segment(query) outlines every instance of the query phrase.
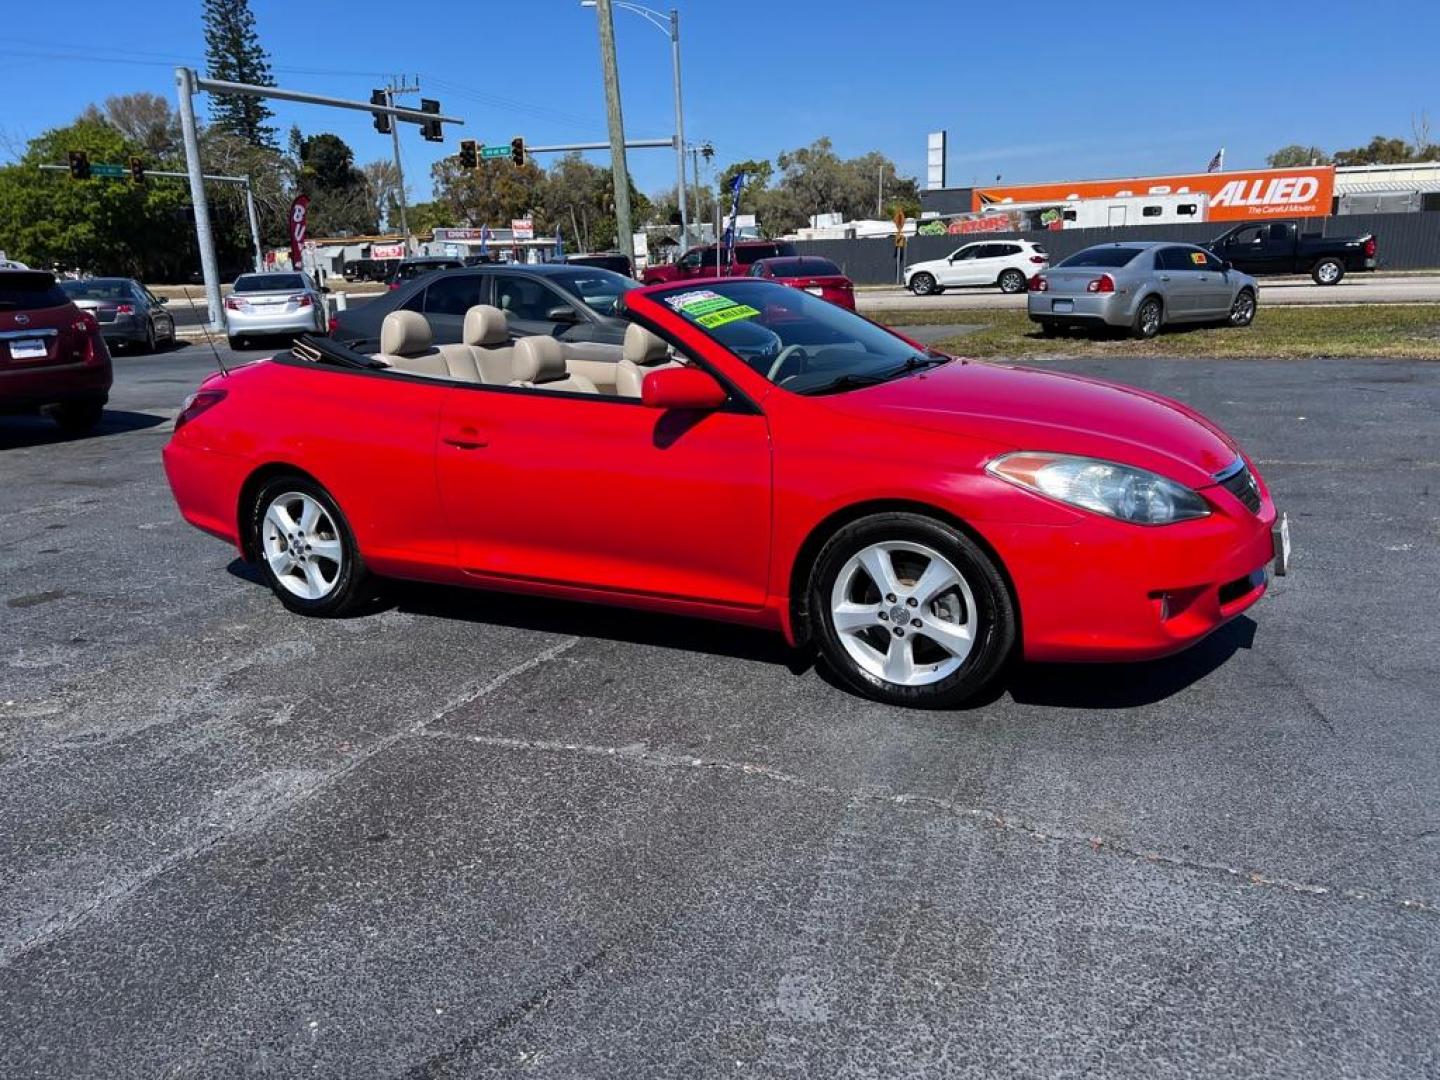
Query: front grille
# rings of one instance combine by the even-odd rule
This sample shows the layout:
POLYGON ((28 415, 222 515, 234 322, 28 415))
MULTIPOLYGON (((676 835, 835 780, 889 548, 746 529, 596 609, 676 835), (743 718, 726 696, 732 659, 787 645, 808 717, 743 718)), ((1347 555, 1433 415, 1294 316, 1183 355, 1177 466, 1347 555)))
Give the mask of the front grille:
POLYGON ((1216 476, 1219 485, 1233 495, 1252 513, 1258 513, 1261 506, 1261 498, 1256 480, 1242 459, 1226 470, 1216 476))

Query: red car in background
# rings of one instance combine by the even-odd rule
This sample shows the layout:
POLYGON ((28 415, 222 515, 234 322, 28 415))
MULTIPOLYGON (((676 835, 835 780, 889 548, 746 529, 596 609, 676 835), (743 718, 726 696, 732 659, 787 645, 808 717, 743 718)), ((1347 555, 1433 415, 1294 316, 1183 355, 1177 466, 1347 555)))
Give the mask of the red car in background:
POLYGON ((674 263, 646 266, 641 278, 643 284, 655 284, 692 279, 746 275, 754 262, 766 258, 797 255, 794 243, 786 241, 741 240, 734 244, 731 258, 726 261, 723 246, 711 244, 691 248, 674 263))
POLYGON ((75 435, 89 431, 100 421, 112 382, 111 358, 94 314, 80 309, 47 271, 0 269, 0 413, 13 414, 43 412, 51 416, 65 433, 75 435))
POLYGON ((853 283, 831 260, 815 256, 795 256, 762 259, 751 265, 749 276, 763 278, 803 290, 851 311, 856 310, 853 283))
POLYGON ((183 517, 239 549, 289 610, 331 617, 371 601, 375 575, 541 595, 724 620, 781 631, 793 644, 814 643, 824 664, 850 688, 892 704, 946 708, 976 696, 1016 654, 1035 660, 1130 660, 1162 656, 1190 646, 1258 601, 1288 558, 1288 532, 1264 483, 1233 439, 1191 408, 1159 395, 1057 371, 964 361, 929 350, 818 297, 764 279, 729 277, 627 291, 620 310, 630 323, 616 373, 574 363, 550 336, 488 339, 484 327, 505 324, 501 311, 481 304, 467 313, 467 343, 433 347, 425 318, 405 309, 387 314, 378 355, 361 354, 325 337, 206 380, 181 410, 163 457, 183 517))

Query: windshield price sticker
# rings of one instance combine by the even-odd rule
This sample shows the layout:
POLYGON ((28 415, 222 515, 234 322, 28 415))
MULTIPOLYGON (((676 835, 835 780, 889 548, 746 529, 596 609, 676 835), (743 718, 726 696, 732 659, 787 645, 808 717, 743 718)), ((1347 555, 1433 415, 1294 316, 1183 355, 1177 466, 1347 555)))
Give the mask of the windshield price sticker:
POLYGON ((738 320, 752 318, 760 314, 759 310, 747 305, 733 305, 698 317, 695 321, 704 328, 711 329, 738 320))
POLYGON ((1201 252, 1196 251, 1190 253, 1191 262, 1197 265, 1204 266, 1206 262, 1206 256, 1201 252))
POLYGON ((676 311, 689 318, 704 328, 711 329, 730 322, 754 317, 760 314, 759 310, 747 305, 738 304, 733 300, 709 290, 697 290, 666 298, 666 302, 676 311))

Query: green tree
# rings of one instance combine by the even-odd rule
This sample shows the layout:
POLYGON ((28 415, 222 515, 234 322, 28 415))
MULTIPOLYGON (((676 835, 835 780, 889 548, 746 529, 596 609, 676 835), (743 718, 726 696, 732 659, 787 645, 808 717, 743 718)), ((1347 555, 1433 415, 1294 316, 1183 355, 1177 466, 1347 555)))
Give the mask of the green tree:
MULTIPOLYGON (((274 85, 267 52, 261 46, 248 0, 203 0, 203 18, 208 75, 214 79, 270 86, 274 85)), ((263 99, 234 95, 212 95, 211 116, 216 126, 258 147, 275 148, 275 131, 267 122, 273 118, 273 113, 263 99)))
POLYGON ((1405 139, 1375 135, 1366 146, 1338 150, 1334 156, 1334 164, 1341 166, 1349 166, 1379 164, 1402 164, 1416 160, 1415 149, 1405 139))
POLYGON ((297 158, 296 181, 298 189, 310 198, 310 231, 313 236, 340 236, 374 233, 378 228, 378 215, 364 174, 354 166, 353 152, 342 138, 329 132, 302 138, 297 127, 291 131, 291 143, 297 158))
POLYGON ((1268 165, 1274 168, 1293 167, 1314 165, 1327 165, 1331 163, 1330 155, 1316 145, 1289 144, 1268 155, 1266 159, 1268 165))

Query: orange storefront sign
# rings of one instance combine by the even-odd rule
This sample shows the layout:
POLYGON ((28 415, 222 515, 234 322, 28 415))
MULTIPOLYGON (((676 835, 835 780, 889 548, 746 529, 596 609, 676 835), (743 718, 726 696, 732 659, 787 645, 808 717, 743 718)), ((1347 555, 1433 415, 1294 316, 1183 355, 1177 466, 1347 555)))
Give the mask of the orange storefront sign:
POLYGON ((976 188, 972 196, 972 210, 1006 204, 1060 203, 1076 199, 1105 199, 1191 193, 1206 195, 1208 220, 1241 220, 1270 217, 1321 217, 1330 215, 1334 188, 1334 167, 1315 167, 1222 172, 976 188))

